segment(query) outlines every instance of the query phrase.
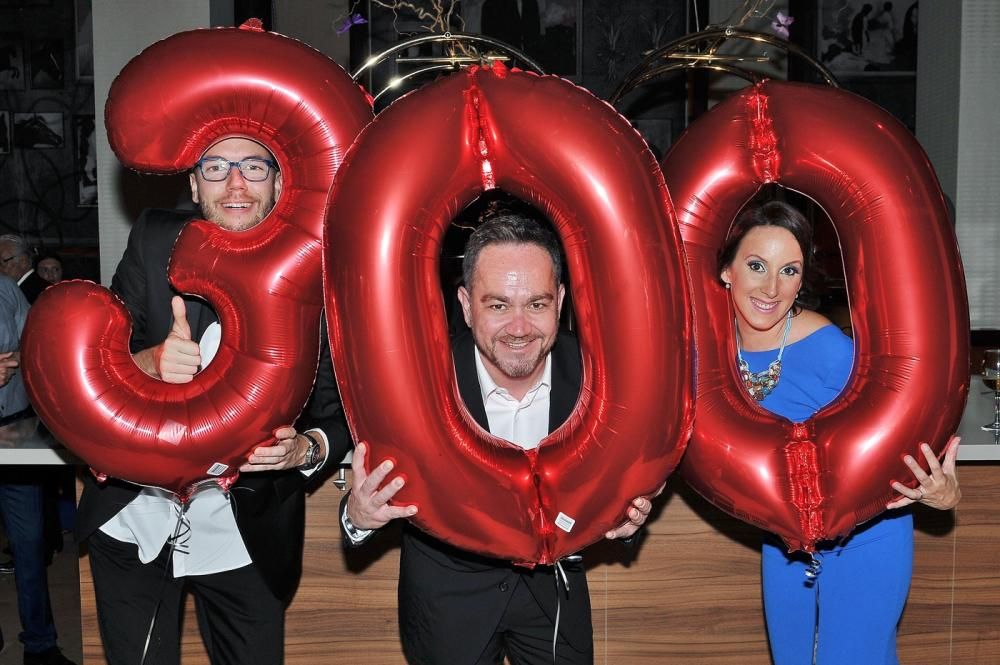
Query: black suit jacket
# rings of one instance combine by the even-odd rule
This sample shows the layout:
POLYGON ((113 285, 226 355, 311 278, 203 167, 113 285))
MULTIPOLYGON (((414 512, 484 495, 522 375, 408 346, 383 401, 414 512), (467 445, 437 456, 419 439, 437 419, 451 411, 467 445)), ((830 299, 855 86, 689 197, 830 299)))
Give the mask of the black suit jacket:
MULTIPOLYGON (((551 621, 555 621, 557 594, 553 566, 539 566, 533 570, 517 567, 506 561, 484 557, 456 549, 407 524, 403 532, 398 595, 401 635, 406 656, 412 663, 445 663, 462 665, 474 663, 495 631, 516 583, 526 584, 551 621)), ((553 431, 568 418, 576 403, 581 386, 581 362, 576 338, 561 334, 552 351, 552 387, 550 399, 549 432, 553 431)), ((564 563, 571 591, 561 593, 559 633, 577 649, 588 649, 592 642, 591 607, 583 563, 564 563)), ((469 412, 482 428, 489 429, 474 360, 474 341, 467 331, 452 342, 459 391, 469 412)))
POLYGON ((33 304, 44 290, 53 285, 39 276, 36 271, 32 270, 19 285, 29 303, 33 304))
MULTIPOLYGON (((305 478, 299 471, 243 473, 231 489, 232 504, 240 532, 252 560, 275 595, 287 603, 292 599, 301 574, 304 534, 305 478)), ((171 297, 175 295, 167 279, 168 261, 178 235, 191 216, 191 212, 150 210, 144 212, 131 231, 127 249, 112 281, 112 290, 123 299, 133 319, 132 351, 136 352, 160 343, 166 338, 172 325, 171 297)), ((305 412, 295 425, 300 431, 313 428, 322 429, 329 441, 328 463, 339 462, 352 445, 336 388, 324 323, 322 323, 320 365, 315 385, 305 412)), ((142 488, 114 479, 100 485, 86 473, 76 524, 77 541, 81 542, 131 502, 142 488)), ((203 300, 185 296, 188 321, 195 339, 199 339, 209 325, 217 320, 215 313, 203 300)))

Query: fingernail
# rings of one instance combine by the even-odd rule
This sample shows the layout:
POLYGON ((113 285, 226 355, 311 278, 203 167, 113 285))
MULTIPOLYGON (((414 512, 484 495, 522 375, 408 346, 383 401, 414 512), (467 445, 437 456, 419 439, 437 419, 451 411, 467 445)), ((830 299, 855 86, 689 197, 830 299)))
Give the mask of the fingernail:
POLYGON ((393 483, 395 487, 402 487, 404 484, 404 480, 401 478, 398 478, 394 479, 393 483))
POLYGON ((393 463, 391 460, 387 460, 382 464, 382 468, 387 471, 391 470, 393 467, 393 463))
POLYGON ((407 514, 411 516, 417 513, 417 508, 414 506, 412 506, 408 508, 407 513, 407 514))

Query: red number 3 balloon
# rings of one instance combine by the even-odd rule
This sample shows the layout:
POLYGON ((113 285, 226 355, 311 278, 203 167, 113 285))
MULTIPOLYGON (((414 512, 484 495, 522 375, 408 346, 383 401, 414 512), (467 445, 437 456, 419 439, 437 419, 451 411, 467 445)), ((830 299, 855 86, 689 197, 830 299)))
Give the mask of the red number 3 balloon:
POLYGON ((328 190, 344 152, 372 116, 369 98, 336 64, 310 47, 291 39, 245 26, 241 29, 200 30, 177 34, 149 47, 124 68, 111 87, 105 115, 112 147, 125 165, 144 171, 167 173, 190 168, 206 148, 226 136, 239 135, 266 143, 282 166, 284 185, 280 201, 261 225, 241 233, 228 232, 205 220, 186 224, 173 250, 168 276, 177 291, 204 296, 220 316, 223 342, 213 362, 188 385, 170 385, 151 378, 138 369, 129 355, 130 316, 111 292, 83 281, 48 289, 32 309, 22 342, 26 384, 33 404, 54 435, 98 471, 134 482, 182 492, 194 482, 213 476, 232 477, 250 449, 273 439, 272 430, 295 420, 307 398, 316 372, 322 295, 321 240, 328 190))
POLYGON ((500 68, 475 68, 434 83, 398 101, 375 119, 348 154, 334 190, 327 234, 328 316, 341 395, 356 438, 371 443, 370 465, 391 456, 409 480, 397 500, 420 505, 414 522, 430 533, 464 549, 524 562, 549 563, 594 541, 621 522, 632 497, 653 492, 678 462, 691 424, 689 309, 680 243, 657 164, 639 136, 610 106, 565 81, 500 68), (545 210, 564 242, 579 323, 583 365, 583 392, 569 421, 529 453, 489 435, 470 421, 458 397, 437 269, 442 237, 457 211, 493 185, 545 210))
POLYGON ((695 429, 682 468, 686 481, 726 512, 779 534, 792 549, 811 549, 817 541, 847 535, 856 525, 882 512, 893 493, 889 481, 914 479, 900 458, 905 451, 917 455, 917 442, 926 441, 939 453, 961 418, 968 389, 968 311, 962 266, 940 188, 924 153, 910 133, 885 111, 858 96, 826 87, 767 82, 730 97, 690 127, 667 156, 662 167, 677 209, 692 282, 698 354, 698 378, 695 429), (718 280, 716 257, 734 217, 763 184, 774 182, 810 196, 830 215, 840 239, 850 299, 855 348, 854 373, 842 397, 803 424, 794 425, 758 408, 743 391, 736 371, 732 309, 718 280))

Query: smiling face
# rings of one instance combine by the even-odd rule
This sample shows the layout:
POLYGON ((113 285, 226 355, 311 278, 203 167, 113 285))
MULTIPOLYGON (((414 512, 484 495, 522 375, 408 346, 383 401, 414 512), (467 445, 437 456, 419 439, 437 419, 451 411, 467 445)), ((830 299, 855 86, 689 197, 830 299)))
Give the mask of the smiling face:
POLYGON ((557 283, 550 254, 538 244, 490 244, 481 250, 475 265, 470 288, 460 287, 458 293, 466 322, 470 328, 486 369, 495 382, 519 399, 538 382, 544 370, 544 362, 556 339, 560 311, 565 290, 563 286, 557 283))
MULTIPOLYGON (((189 176, 193 201, 200 206, 204 218, 228 230, 237 231, 246 230, 259 224, 271 209, 281 192, 282 178, 280 171, 273 168, 265 180, 258 182, 247 181, 237 167, 231 167, 227 179, 216 182, 206 181, 197 167, 189 176)), ((203 157, 216 157, 235 162, 252 157, 273 160, 271 153, 261 145, 248 139, 238 138, 229 138, 218 142, 205 151, 203 157)))
POLYGON ((757 226, 747 232, 738 246, 732 262, 721 271, 721 279, 730 285, 741 340, 747 348, 761 350, 777 346, 782 334, 785 317, 794 305, 796 297, 802 285, 803 251, 792 232, 778 226, 757 226))

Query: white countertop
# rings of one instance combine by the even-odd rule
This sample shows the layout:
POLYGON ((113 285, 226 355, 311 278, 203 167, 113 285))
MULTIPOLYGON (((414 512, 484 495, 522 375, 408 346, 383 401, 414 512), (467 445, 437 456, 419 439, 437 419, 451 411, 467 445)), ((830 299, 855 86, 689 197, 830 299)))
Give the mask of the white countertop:
MULTIPOLYGON (((39 428, 38 417, 31 417, 0 428, 0 464, 35 465, 60 464, 81 464, 80 460, 50 436, 44 428, 39 428)), ((958 432, 962 439, 958 461, 1000 461, 1000 435, 982 430, 980 426, 993 421, 993 396, 982 383, 979 376, 972 376, 969 399, 958 432)), ((350 464, 350 455, 341 464, 350 464)))
POLYGON ((75 464, 80 463, 78 459, 58 442, 43 428, 39 427, 38 417, 30 417, 15 422, 0 428, 0 465, 26 465, 75 464))
POLYGON ((971 377, 969 399, 958 432, 962 439, 959 454, 959 461, 1000 461, 1000 435, 980 429, 982 425, 992 422, 994 413, 994 400, 992 391, 988 391, 977 374, 971 377))

